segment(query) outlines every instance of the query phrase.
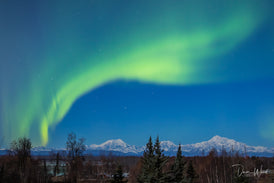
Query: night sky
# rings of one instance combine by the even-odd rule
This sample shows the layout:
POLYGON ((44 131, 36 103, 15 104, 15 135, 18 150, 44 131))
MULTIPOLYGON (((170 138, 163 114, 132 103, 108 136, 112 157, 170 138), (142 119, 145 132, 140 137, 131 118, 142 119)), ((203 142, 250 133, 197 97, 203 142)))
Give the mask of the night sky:
POLYGON ((202 1, 165 0, 137 1, 120 0, 44 1, 5 1, 0 2, 0 130, 6 144, 17 137, 26 136, 31 138, 35 145, 64 146, 67 134, 72 131, 86 139, 86 144, 101 143, 106 140, 120 138, 130 144, 144 145, 150 135, 154 137, 159 135, 162 140, 170 140, 177 144, 193 143, 210 139, 214 134, 244 142, 250 145, 260 145, 273 147, 274 137, 274 0, 246 0, 240 1, 212 0, 202 1))

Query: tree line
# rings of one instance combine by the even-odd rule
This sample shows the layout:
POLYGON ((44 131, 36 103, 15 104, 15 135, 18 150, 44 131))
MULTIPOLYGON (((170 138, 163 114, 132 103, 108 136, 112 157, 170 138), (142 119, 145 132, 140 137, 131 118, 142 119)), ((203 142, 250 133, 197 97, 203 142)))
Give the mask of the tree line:
POLYGON ((182 156, 181 145, 179 145, 176 157, 172 166, 168 169, 166 166, 169 160, 169 157, 165 156, 162 149, 160 144, 159 137, 157 137, 154 146, 150 136, 148 143, 146 144, 146 148, 141 159, 142 164, 140 174, 137 178, 137 182, 142 183, 146 182, 149 183, 163 183, 167 182, 180 183, 186 182, 187 183, 193 183, 196 174, 191 161, 186 164, 184 157, 182 156))
POLYGON ((207 156, 183 157, 182 152, 181 145, 178 146, 177 154, 173 157, 165 156, 158 136, 153 144, 151 136, 147 143, 142 157, 126 156, 113 156, 110 154, 107 156, 99 156, 85 155, 86 148, 85 139, 76 137, 75 133, 69 133, 66 142, 66 153, 54 153, 50 156, 32 157, 31 152, 32 144, 30 139, 24 137, 13 141, 10 145, 8 154, 0 156, 0 183, 41 183, 60 182, 73 183, 82 182, 135 183, 162 183, 166 182, 177 183, 240 183, 261 181, 266 182, 272 178, 267 175, 260 177, 247 177, 243 174, 239 174, 239 171, 248 170, 252 171, 256 168, 264 167, 264 169, 274 169, 274 158, 256 157, 241 156, 237 153, 233 155, 226 153, 224 149, 220 155, 214 148, 207 156), (233 164, 240 165, 241 170, 232 167, 233 164))

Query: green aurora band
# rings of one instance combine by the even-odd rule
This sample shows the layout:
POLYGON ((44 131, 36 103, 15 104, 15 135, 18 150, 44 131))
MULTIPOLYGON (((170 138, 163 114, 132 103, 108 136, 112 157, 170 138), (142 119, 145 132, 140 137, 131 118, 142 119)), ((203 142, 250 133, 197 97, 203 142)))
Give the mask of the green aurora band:
POLYGON ((39 129, 40 138, 37 143, 46 145, 49 139, 48 130, 62 120, 77 99, 87 93, 107 83, 118 80, 137 80, 143 82, 162 84, 182 85, 216 83, 259 77, 264 73, 247 72, 244 79, 236 74, 231 74, 238 63, 226 63, 220 59, 243 42, 258 29, 269 16, 264 1, 192 1, 156 1, 99 1, 85 1, 70 3, 55 1, 51 4, 46 4, 46 2, 36 3, 35 20, 27 26, 34 26, 39 35, 33 35, 19 25, 12 25, 18 29, 13 30, 14 35, 21 35, 18 39, 19 48, 17 61, 1 60, 1 92, 1 118, 5 139, 10 140, 20 136, 28 136, 39 129), (230 64, 232 69, 228 72, 224 67, 230 64), (12 66, 19 63, 19 67, 12 66))

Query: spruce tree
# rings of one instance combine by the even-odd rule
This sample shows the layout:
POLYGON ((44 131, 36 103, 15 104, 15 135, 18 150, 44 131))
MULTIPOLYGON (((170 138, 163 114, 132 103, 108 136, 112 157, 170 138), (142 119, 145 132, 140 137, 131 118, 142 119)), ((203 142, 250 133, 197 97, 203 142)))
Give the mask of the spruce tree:
POLYGON ((163 151, 161 148, 159 138, 157 135, 156 141, 154 146, 155 158, 155 179, 157 183, 164 182, 166 182, 167 175, 163 173, 163 168, 166 163, 168 158, 164 156, 163 151))
POLYGON ((188 183, 192 183, 194 178, 195 178, 195 174, 196 174, 191 160, 188 164, 188 166, 186 174, 186 182, 188 183))
POLYGON ((143 183, 158 183, 167 182, 167 177, 166 173, 163 173, 163 168, 167 162, 168 158, 164 156, 163 151, 161 148, 159 138, 158 136, 155 143, 153 147, 153 145, 151 137, 150 136, 148 143, 146 144, 146 148, 143 155, 142 159, 142 167, 140 176, 138 178, 138 182, 143 183))
POLYGON ((155 158, 154 151, 154 147, 152 142, 152 138, 150 136, 148 143, 146 144, 146 148, 143 154, 142 161, 142 166, 141 173, 138 178, 138 182, 142 183, 146 183, 155 182, 154 173, 155 169, 154 156, 155 158))
POLYGON ((242 175, 243 176, 238 176, 236 177, 235 175, 234 180, 233 178, 234 183, 248 183, 249 181, 248 182, 248 177, 246 177, 242 175))
POLYGON ((183 183, 184 181, 184 173, 183 175, 185 163, 183 159, 181 147, 180 143, 179 145, 175 161, 171 169, 171 173, 170 180, 175 183, 183 183))
POLYGON ((111 183, 126 183, 127 181, 122 179, 124 179, 122 168, 122 167, 123 166, 119 165, 114 175, 113 176, 113 180, 112 178, 111 183))

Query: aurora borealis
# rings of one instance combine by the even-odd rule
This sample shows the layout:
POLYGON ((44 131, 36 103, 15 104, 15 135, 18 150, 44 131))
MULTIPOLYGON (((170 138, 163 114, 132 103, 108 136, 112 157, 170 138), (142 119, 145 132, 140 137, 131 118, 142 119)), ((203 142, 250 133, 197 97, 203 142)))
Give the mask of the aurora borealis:
MULTIPOLYGON (((24 2, 18 1, 0 1, 0 26, 1 50, 0 60, 0 120, 3 137, 8 141, 20 136, 34 136, 38 139, 36 143, 47 144, 50 139, 48 130, 61 122, 77 99, 94 90, 109 83, 117 81, 136 81, 160 85, 202 85, 256 80, 262 78, 274 78, 274 54, 273 50, 274 38, 274 31, 273 1, 269 0, 224 1, 216 0, 205 1, 199 0, 193 1, 171 0, 131 1, 121 0, 113 1, 109 0, 73 1, 33 1, 24 2), (248 52, 243 54, 242 58, 226 59, 228 54, 237 49, 262 29, 266 30, 267 38, 263 45, 256 45, 256 52, 248 52)), ((267 138, 274 138, 274 133, 269 131, 267 138)))

